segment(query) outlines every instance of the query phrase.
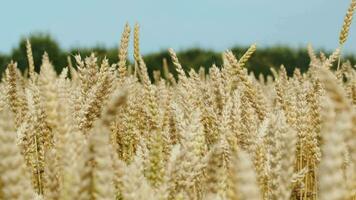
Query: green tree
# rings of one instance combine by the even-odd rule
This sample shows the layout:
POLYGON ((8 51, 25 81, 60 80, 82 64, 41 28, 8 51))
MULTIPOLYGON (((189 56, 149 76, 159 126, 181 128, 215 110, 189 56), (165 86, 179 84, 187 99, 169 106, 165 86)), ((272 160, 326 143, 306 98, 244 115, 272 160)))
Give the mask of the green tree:
POLYGON ((4 72, 6 68, 6 66, 9 61, 9 60, 8 56, 1 54, 0 55, 0 78, 4 72))
MULTIPOLYGON (((54 65, 57 72, 61 72, 62 68, 68 65, 66 57, 69 55, 75 68, 75 64, 73 55, 79 54, 84 58, 89 56, 93 51, 97 57, 99 61, 105 57, 109 59, 112 64, 118 62, 118 52, 117 48, 108 48, 101 46, 97 46, 93 48, 73 48, 67 51, 60 48, 58 44, 50 35, 41 33, 29 35, 28 38, 31 42, 36 71, 40 70, 42 56, 45 51, 48 53, 51 61, 54 65)), ((305 48, 296 49, 285 46, 272 46, 274 47, 259 48, 248 62, 246 66, 250 72, 254 72, 256 75, 263 74, 264 76, 271 74, 270 68, 279 68, 282 63, 285 66, 288 74, 291 75, 296 67, 300 68, 303 73, 307 70, 310 60, 305 48)), ((213 63, 220 67, 222 63, 221 53, 210 50, 195 48, 177 52, 180 62, 187 73, 192 68, 197 71, 202 65, 207 73, 213 63)), ((26 53, 26 39, 22 37, 17 48, 13 49, 11 55, 0 55, 0 76, 4 71, 8 62, 12 59, 18 62, 19 68, 23 71, 28 67, 28 63, 26 53)), ((153 78, 153 71, 162 71, 162 64, 164 57, 168 62, 170 71, 176 76, 176 72, 170 58, 167 50, 144 55, 144 59, 148 68, 149 77, 153 78)), ((246 52, 247 47, 237 46, 231 49, 238 59, 246 52)), ((350 60, 351 64, 356 64, 356 59, 354 55, 345 55, 342 60, 350 60)), ((324 52, 328 55, 330 52, 324 52)))

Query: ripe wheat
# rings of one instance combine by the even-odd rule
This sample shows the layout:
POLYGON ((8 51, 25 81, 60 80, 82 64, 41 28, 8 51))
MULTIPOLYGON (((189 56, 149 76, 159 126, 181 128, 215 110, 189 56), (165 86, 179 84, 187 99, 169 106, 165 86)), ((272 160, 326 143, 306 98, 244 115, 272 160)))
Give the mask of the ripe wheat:
MULTIPOLYGON (((350 200, 356 198, 356 69, 348 62, 344 62, 336 71, 330 70, 342 53, 339 47, 329 57, 316 55, 309 44, 308 51, 311 60, 309 70, 303 74, 297 69, 292 77, 288 77, 285 67, 272 71, 274 77, 256 77, 243 67, 256 50, 254 43, 239 60, 231 51, 223 52, 223 66, 213 65, 206 74, 203 67, 197 72, 193 70, 186 72, 173 49, 168 49, 178 75, 177 81, 168 67, 167 60, 163 61, 163 77, 155 72, 154 81, 150 80, 145 63, 140 54, 139 45, 139 28, 136 23, 134 30, 134 66, 129 66, 127 61, 130 32, 130 26, 126 23, 119 48, 118 63, 110 64, 106 58, 101 61, 93 54, 83 60, 80 55, 75 56, 75 65, 68 58, 68 66, 57 76, 48 54, 44 53, 39 73, 36 73, 30 41, 26 44, 29 66, 29 72, 22 75, 15 62, 9 62, 0 88, 0 200, 73 200, 118 200, 183 200, 187 199, 230 200, 245 200, 249 199, 278 200, 292 199, 309 200, 350 200)), ((352 0, 340 36, 340 46, 345 45, 356 1, 352 0)))

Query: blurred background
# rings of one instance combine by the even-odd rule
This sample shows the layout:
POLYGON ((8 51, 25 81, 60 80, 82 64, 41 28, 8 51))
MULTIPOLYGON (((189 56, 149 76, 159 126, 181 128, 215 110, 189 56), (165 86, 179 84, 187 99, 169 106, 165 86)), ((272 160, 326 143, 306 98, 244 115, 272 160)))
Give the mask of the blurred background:
MULTIPOLYGON (((133 27, 136 22, 140 24, 140 48, 151 74, 153 70, 161 70, 163 57, 168 59, 167 48, 171 47, 176 50, 184 67, 198 69, 201 65, 208 69, 213 63, 221 64, 221 52, 227 49, 232 49, 237 56, 242 55, 249 45, 256 42, 258 46, 258 50, 247 66, 251 72, 269 74, 269 67, 278 67, 283 63, 290 74, 295 67, 300 67, 303 71, 307 69, 309 61, 305 48, 310 42, 316 50, 331 53, 338 45, 338 37, 346 11, 350 2, 349 0, 249 0, 182 0, 178 1, 168 0, 154 0, 146 1, 132 0, 128 1, 108 0, 80 0, 72 1, 68 0, 54 1, 37 0, 33 1, 13 0, 5 0, 0 2, 2 9, 0 13, 1 26, 0 37, 0 73, 11 59, 17 60, 22 71, 27 67, 25 44, 25 38, 29 38, 32 44, 36 64, 38 71, 43 52, 47 51, 58 72, 67 65, 67 57, 80 53, 83 57, 93 51, 100 57, 107 55, 111 62, 117 62, 117 47, 126 21, 133 27)), ((344 48, 345 57, 355 64, 356 40, 356 29, 354 24, 350 31, 349 39, 344 48)))

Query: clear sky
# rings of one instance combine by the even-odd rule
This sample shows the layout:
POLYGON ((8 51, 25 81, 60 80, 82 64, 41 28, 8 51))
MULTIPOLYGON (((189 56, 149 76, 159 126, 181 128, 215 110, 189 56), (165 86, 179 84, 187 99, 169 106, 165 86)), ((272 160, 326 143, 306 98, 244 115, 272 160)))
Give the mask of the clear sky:
MULTIPOLYGON (((116 0, 1 0, 0 23, 0 53, 7 53, 18 44, 20 38, 34 32, 46 32, 51 34, 60 44, 62 48, 81 47, 90 47, 98 44, 110 47, 117 46, 124 24, 128 21, 132 26, 137 21, 141 27, 141 49, 144 54, 172 47, 178 50, 194 47, 199 47, 222 51, 235 45, 248 45, 256 41, 259 46, 267 46, 277 44, 284 44, 296 47, 303 47, 310 42, 316 47, 331 50, 337 47, 339 31, 350 0, 130 0, 124 1, 116 0)), ((345 50, 350 53, 356 53, 356 23, 354 23, 345 50)))

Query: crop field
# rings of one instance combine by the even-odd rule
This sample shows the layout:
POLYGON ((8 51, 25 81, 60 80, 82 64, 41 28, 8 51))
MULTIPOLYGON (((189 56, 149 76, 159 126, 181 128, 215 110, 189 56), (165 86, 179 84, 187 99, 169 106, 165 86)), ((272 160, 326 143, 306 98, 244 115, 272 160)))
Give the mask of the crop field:
POLYGON ((26 44, 28 65, 26 72, 19 70, 16 61, 10 61, 0 83, 0 200, 259 200, 356 200, 356 67, 342 57, 342 48, 346 42, 356 6, 356 0, 352 0, 340 32, 339 45, 331 55, 315 52, 312 46, 308 46, 310 61, 308 71, 302 73, 297 67, 292 76, 287 75, 286 69, 282 66, 277 70, 271 69, 273 76, 256 76, 244 67, 257 49, 257 44, 252 44, 248 50, 238 57, 228 50, 222 53, 222 66, 213 65, 208 69, 186 71, 173 49, 168 50, 173 68, 164 63, 162 73, 156 72, 150 78, 145 62, 140 53, 138 24, 132 29, 127 23, 121 37, 117 63, 111 63, 108 59, 97 57, 94 53, 84 58, 79 55, 74 56, 75 63, 68 57, 68 64, 58 75, 48 55, 44 52, 39 73, 35 69, 30 40, 26 44), (129 37, 133 35, 133 62, 128 61, 129 37))

